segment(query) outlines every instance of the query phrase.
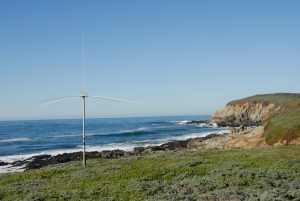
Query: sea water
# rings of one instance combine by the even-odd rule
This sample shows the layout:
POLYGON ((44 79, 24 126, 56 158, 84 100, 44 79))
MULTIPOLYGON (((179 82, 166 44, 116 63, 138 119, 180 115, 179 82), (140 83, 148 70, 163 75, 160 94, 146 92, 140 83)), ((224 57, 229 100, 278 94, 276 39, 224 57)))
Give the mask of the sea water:
MULTIPOLYGON (((87 119, 86 124, 86 151, 97 151, 119 149, 127 151, 133 150, 134 147, 158 145, 175 140, 180 140, 197 137, 205 136, 212 133, 223 133, 228 130, 225 128, 221 128, 211 124, 186 124, 187 121, 194 120, 206 120, 211 117, 207 115, 195 115, 191 116, 175 116, 153 117, 109 118, 95 118, 87 119)), ((36 155, 47 154, 55 155, 61 153, 67 153, 81 151, 82 147, 82 119, 68 119, 66 120, 37 120, 15 121, 0 121, 0 161, 9 162, 9 163, 20 160, 24 160, 36 155)), ((9 167, 0 167, 0 172, 7 172, 9 167)))

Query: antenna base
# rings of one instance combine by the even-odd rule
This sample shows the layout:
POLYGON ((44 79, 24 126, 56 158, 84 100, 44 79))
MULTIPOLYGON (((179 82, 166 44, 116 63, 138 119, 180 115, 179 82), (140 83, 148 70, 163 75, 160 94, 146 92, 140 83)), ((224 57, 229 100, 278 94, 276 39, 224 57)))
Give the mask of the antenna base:
POLYGON ((80 93, 80 97, 84 97, 82 98, 88 97, 88 94, 87 93, 83 91, 83 92, 80 93))

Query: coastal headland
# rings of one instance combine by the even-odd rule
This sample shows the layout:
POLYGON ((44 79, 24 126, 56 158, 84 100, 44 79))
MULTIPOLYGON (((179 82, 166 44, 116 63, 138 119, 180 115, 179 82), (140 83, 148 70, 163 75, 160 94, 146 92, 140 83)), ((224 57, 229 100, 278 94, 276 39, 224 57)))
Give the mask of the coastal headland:
POLYGON ((82 156, 81 152, 59 154, 55 156, 47 155, 34 156, 26 161, 17 161, 14 165, 25 165, 26 171, 19 173, 0 174, 0 199, 7 200, 19 199, 40 200, 54 199, 75 200, 85 199, 92 200, 100 197, 104 200, 276 200, 298 200, 300 196, 300 120, 300 94, 291 94, 281 93, 275 94, 259 95, 233 101, 217 111, 209 121, 192 120, 185 124, 215 124, 229 127, 229 133, 221 134, 212 134, 208 136, 168 142, 159 146, 137 147, 132 151, 115 150, 87 153, 88 165, 85 169, 80 162, 82 156))
MULTIPOLYGON (((300 144, 300 94, 279 93, 275 94, 258 95, 238 100, 232 101, 214 113, 211 120, 194 120, 185 122, 185 124, 216 124, 219 126, 230 127, 230 132, 223 134, 211 134, 207 136, 174 141, 169 142, 158 146, 136 147, 133 151, 113 150, 87 152, 87 159, 104 158, 117 158, 129 156, 139 156, 161 151, 166 151, 183 149, 190 150, 206 151, 236 148, 249 148, 289 144, 300 144)), ((16 161, 10 164, 14 167, 23 166, 26 170, 31 169, 35 169, 52 164, 65 163, 65 162, 82 160, 82 152, 75 152, 73 153, 67 153, 59 154, 54 156, 50 155, 44 155, 34 156, 26 160, 20 161, 16 161)), ((7 165, 9 164, 0 161, 0 165, 7 165)))

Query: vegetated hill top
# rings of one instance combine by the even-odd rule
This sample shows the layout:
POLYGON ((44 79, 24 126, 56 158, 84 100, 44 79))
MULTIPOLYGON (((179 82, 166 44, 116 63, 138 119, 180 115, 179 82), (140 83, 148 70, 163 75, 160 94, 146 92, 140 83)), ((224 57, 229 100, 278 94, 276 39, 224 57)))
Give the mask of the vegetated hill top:
POLYGON ((300 93, 277 93, 273 94, 264 94, 252 96, 245 98, 237 100, 232 101, 227 104, 228 105, 234 105, 247 103, 247 102, 251 104, 252 103, 257 103, 270 104, 272 103, 276 105, 279 105, 287 109, 289 109, 300 108, 300 93))

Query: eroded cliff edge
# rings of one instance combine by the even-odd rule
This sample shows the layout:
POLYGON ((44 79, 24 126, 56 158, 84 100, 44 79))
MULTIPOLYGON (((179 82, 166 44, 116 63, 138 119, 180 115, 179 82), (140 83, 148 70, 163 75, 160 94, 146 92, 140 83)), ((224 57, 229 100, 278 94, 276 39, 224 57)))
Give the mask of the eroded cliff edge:
POLYGON ((230 102, 225 106, 218 110, 212 117, 212 121, 220 126, 236 127, 243 126, 250 127, 257 126, 257 128, 243 135, 238 134, 231 137, 236 139, 235 140, 228 142, 226 147, 231 146, 235 147, 239 144, 243 147, 247 147, 247 143, 244 143, 245 139, 252 142, 251 146, 256 144, 260 146, 265 145, 296 144, 300 143, 300 93, 278 93, 276 94, 270 94, 258 95, 230 102), (259 139, 259 143, 254 141, 259 139))
POLYGON ((218 126, 222 126, 237 127, 241 125, 248 126, 262 126, 271 115, 279 112, 284 110, 285 109, 281 106, 270 103, 259 103, 247 102, 243 102, 239 104, 228 104, 224 107, 215 112, 212 118, 212 121, 218 124, 218 126))
POLYGON ((253 96, 229 102, 227 105, 216 111, 212 117, 212 123, 215 123, 219 126, 230 127, 230 133, 227 134, 217 135, 212 138, 204 139, 199 138, 190 140, 187 145, 187 149, 204 151, 209 150, 214 150, 230 148, 248 148, 268 146, 273 145, 296 144, 300 144, 300 93, 277 93, 275 94, 266 94, 253 96))

